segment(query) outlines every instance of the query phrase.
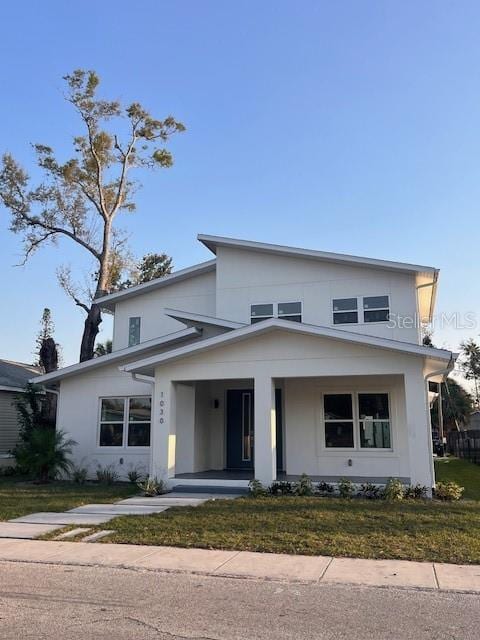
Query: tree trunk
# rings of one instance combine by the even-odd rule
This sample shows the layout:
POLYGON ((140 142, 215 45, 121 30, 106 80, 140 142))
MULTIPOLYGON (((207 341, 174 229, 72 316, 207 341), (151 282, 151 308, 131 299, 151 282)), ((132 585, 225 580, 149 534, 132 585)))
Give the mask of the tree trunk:
POLYGON ((94 356, 94 347, 96 338, 99 332, 99 326, 102 321, 100 309, 98 305, 92 304, 85 321, 80 353, 80 362, 86 361, 92 359, 94 356))

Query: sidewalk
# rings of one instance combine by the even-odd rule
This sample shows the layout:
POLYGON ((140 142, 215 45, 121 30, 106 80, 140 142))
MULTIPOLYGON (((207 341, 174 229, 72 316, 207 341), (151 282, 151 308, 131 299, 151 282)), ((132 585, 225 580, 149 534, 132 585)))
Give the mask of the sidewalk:
POLYGON ((388 560, 372 560, 244 552, 133 545, 8 539, 0 539, 0 561, 26 562, 67 565, 96 566, 167 572, 183 572, 203 575, 309 583, 334 583, 373 586, 444 590, 480 593, 480 565, 455 565, 388 560))

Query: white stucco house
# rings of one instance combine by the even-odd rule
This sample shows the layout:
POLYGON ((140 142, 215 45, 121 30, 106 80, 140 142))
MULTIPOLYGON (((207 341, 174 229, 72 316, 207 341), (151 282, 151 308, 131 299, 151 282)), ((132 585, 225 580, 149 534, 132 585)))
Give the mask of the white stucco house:
POLYGON ((199 234, 198 238, 213 254, 214 258, 159 279, 99 298, 101 309, 114 314, 113 353, 36 378, 38 384, 60 383, 57 425, 76 441, 75 459, 92 466, 114 464, 123 476, 133 465, 168 481, 169 485, 245 487, 253 476, 267 485, 278 478, 291 478, 305 472, 315 479, 333 482, 346 475, 356 482, 370 481, 383 483, 390 477, 434 487, 428 381, 440 381, 454 366, 454 355, 448 351, 422 346, 420 324, 432 320, 439 270, 429 267, 199 234))

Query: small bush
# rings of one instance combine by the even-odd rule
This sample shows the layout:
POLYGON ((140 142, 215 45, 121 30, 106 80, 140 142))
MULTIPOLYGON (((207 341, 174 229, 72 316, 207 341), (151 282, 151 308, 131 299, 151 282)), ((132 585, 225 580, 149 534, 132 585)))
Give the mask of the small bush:
POLYGON ((33 476, 37 481, 42 483, 51 481, 64 474, 69 474, 73 463, 69 457, 72 453, 72 447, 77 443, 66 436, 65 432, 51 428, 34 426, 15 448, 14 453, 19 470, 33 476))
POLYGON ((382 497, 382 491, 380 487, 370 482, 361 484, 358 495, 363 498, 370 499, 378 499, 382 497))
POLYGON ((143 474, 140 468, 136 467, 132 467, 127 473, 127 476, 130 483, 135 484, 137 484, 142 480, 143 474))
POLYGON ((88 468, 80 466, 73 466, 70 474, 73 482, 81 485, 85 484, 88 476, 88 468))
POLYGON ((102 484, 110 485, 118 481, 119 475, 113 464, 104 466, 98 465, 96 472, 97 481, 102 484))
POLYGON ((156 477, 151 477, 149 476, 143 481, 138 482, 137 485, 142 491, 146 497, 152 497, 166 493, 166 487, 164 481, 160 480, 156 477))
POLYGON ((425 499, 428 494, 428 487, 418 484, 414 485, 410 485, 405 488, 404 493, 404 497, 407 499, 425 499))
POLYGON ((353 482, 348 478, 343 477, 339 480, 338 485, 338 490, 340 497, 345 498, 352 498, 355 492, 355 487, 353 482))
POLYGON ((262 497, 268 495, 268 490, 260 481, 256 479, 251 479, 248 486, 249 488, 249 495, 254 498, 262 497))
POLYGON ((272 483, 272 484, 269 488, 269 493, 273 495, 291 495, 294 493, 294 489, 292 483, 287 481, 277 481, 272 483))
POLYGON ((297 482, 295 482, 293 490, 294 490, 295 495, 300 496, 310 496, 314 494, 314 489, 313 484, 311 478, 307 474, 303 473, 297 482))
POLYGON ((8 466, 6 467, 0 468, 0 477, 12 477, 16 475, 19 475, 19 470, 17 467, 13 466, 8 466))
POLYGON ((462 487, 453 481, 445 481, 436 483, 435 493, 435 497, 440 500, 447 501, 454 501, 459 500, 462 496, 464 491, 464 487, 462 487))
POLYGON ((395 478, 390 478, 387 483, 384 489, 383 494, 384 499, 391 502, 395 502, 403 500, 404 496, 404 487, 402 483, 399 479, 395 478))
POLYGON ((329 495, 333 494, 334 490, 334 486, 333 485, 323 481, 323 482, 318 483, 317 487, 316 488, 317 493, 321 495, 329 495))

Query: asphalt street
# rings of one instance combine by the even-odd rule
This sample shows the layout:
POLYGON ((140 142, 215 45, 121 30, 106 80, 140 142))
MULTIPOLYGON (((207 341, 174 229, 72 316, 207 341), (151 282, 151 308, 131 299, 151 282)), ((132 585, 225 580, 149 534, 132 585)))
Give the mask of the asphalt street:
POLYGON ((193 640, 317 639, 334 640, 348 638, 354 640, 478 640, 480 624, 480 595, 321 584, 305 584, 213 577, 98 567, 80 567, 0 562, 0 640, 50 639, 61 640, 131 639, 193 640))

